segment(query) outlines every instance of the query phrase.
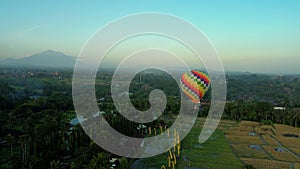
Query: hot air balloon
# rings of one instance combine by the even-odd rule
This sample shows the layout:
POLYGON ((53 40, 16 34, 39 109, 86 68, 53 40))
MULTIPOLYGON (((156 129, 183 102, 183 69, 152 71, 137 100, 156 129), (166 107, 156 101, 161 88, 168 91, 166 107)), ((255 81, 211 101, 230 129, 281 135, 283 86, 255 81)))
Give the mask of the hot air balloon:
POLYGON ((181 88, 185 95, 190 98, 192 102, 196 103, 200 103, 200 101, 208 90, 210 86, 210 78, 204 73, 199 71, 193 70, 191 72, 187 72, 182 74, 180 82, 181 82, 181 88))

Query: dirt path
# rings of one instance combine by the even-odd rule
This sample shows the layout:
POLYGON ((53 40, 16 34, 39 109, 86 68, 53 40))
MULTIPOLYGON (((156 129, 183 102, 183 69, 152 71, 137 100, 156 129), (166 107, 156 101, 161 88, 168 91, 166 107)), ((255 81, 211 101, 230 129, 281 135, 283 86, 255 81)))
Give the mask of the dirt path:
MULTIPOLYGON (((264 145, 269 145, 266 141, 262 136, 261 134, 257 134, 262 142, 263 142, 264 145)), ((273 160, 275 160, 275 158, 261 146, 262 150, 273 160)))
POLYGON ((290 169, 295 169, 295 163, 291 163, 290 169))
POLYGON ((258 134, 258 136, 259 136, 261 141, 262 141, 264 145, 269 145, 266 141, 262 136, 263 135, 258 134))
POLYGON ((282 147, 290 153, 296 157, 300 159, 300 155, 299 155, 287 147, 283 146, 274 136, 271 136, 272 139, 281 147, 282 147))

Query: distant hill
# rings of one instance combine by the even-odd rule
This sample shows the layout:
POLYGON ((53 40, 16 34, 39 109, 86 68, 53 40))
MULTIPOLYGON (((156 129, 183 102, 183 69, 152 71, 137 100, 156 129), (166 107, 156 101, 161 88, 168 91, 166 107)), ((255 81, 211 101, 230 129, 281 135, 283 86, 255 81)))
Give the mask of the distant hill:
POLYGON ((36 54, 24 58, 18 59, 13 59, 11 58, 3 60, 0 61, 0 66, 9 66, 28 67, 26 66, 35 67, 49 67, 68 68, 73 68, 75 64, 76 60, 76 58, 71 56, 68 56, 60 52, 51 50, 49 50, 36 54))

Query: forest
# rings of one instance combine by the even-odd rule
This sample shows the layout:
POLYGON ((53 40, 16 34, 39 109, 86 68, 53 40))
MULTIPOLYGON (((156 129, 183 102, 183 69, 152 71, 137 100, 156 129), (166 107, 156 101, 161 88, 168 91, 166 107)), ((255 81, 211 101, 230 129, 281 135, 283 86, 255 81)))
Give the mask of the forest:
MULTIPOLYGON (((84 168, 89 169, 110 168, 112 164, 111 159, 118 159, 113 168, 122 169, 130 168, 135 159, 119 157, 102 149, 91 140, 85 133, 79 123, 73 125, 70 121, 76 117, 72 99, 72 70, 58 70, 22 69, 18 70, 5 68, 0 70, 0 114, 2 118, 0 118, 0 146, 1 168, 19 169, 23 168, 52 169, 65 168, 71 169, 84 168)), ((227 101, 222 118, 235 121, 246 120, 255 121, 270 125, 276 123, 285 124, 296 127, 300 127, 300 75, 278 75, 243 73, 230 73, 226 74, 227 86, 227 101)), ((147 110, 150 106, 147 95, 154 89, 160 89, 164 91, 168 100, 166 108, 162 116, 155 121, 144 125, 156 127, 163 123, 171 126, 172 121, 166 120, 170 116, 176 116, 180 107, 180 90, 173 78, 164 72, 149 72, 143 74, 141 79, 138 74, 132 81, 129 90, 131 102, 138 110, 147 110)), ((129 136, 146 137, 148 136, 137 127, 141 124, 131 122, 119 114, 113 104, 110 93, 111 88, 110 83, 113 72, 109 70, 98 72, 95 87, 100 111, 105 112, 104 117, 114 129, 129 136)), ((208 95, 201 101, 207 104, 202 104, 198 114, 199 117, 206 117, 209 109, 210 96, 208 95)))

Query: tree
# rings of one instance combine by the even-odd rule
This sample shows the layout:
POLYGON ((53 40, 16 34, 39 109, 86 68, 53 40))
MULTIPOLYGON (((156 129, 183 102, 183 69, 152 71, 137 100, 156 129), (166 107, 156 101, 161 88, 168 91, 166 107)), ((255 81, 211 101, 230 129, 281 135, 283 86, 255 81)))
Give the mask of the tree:
POLYGON ((54 160, 50 162, 50 168, 48 169, 59 169, 61 164, 59 160, 57 161, 54 160))
POLYGON ((15 140, 14 136, 13 136, 10 134, 9 133, 6 137, 6 141, 10 144, 10 149, 11 157, 12 157, 14 152, 13 151, 13 146, 15 142, 15 140))
POLYGON ((118 168, 121 169, 127 169, 128 167, 128 162, 127 158, 123 157, 119 159, 119 164, 118 168))
POLYGON ((90 162, 86 167, 85 169, 105 169, 110 168, 109 158, 108 153, 104 152, 100 152, 102 153, 98 153, 96 157, 95 155, 92 160, 90 162))
POLYGON ((257 115, 255 111, 250 111, 248 114, 248 119, 251 120, 256 121, 257 119, 257 115))
POLYGON ((20 143, 22 152, 22 160, 25 161, 26 161, 27 151, 27 143, 28 135, 26 134, 22 135, 19 137, 19 139, 20 143))

